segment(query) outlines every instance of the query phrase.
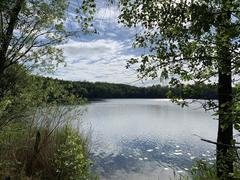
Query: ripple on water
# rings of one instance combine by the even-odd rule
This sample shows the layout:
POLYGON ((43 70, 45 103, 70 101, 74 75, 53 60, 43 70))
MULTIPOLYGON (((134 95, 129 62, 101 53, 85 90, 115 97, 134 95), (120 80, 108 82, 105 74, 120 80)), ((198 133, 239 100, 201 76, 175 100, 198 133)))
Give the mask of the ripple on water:
MULTIPOLYGON (((200 127, 205 132, 201 123, 199 127, 197 123, 202 122, 202 119, 206 117, 200 113, 196 114, 195 112, 187 111, 189 121, 188 126, 179 126, 178 124, 181 114, 181 118, 186 118, 186 113, 179 110, 173 106, 165 103, 152 103, 153 100, 139 101, 141 105, 135 104, 136 100, 130 102, 127 99, 128 104, 124 103, 126 100, 119 102, 119 100, 110 100, 96 106, 91 106, 89 109, 89 119, 93 125, 94 132, 93 135, 93 142, 97 142, 97 149, 103 150, 104 153, 94 151, 96 155, 93 160, 96 160, 95 169, 99 169, 101 176, 109 177, 116 172, 120 172, 121 178, 115 179, 130 179, 124 177, 133 172, 142 175, 142 171, 149 172, 152 176, 153 170, 164 174, 164 169, 166 174, 172 173, 172 171, 179 173, 178 175, 180 176, 190 169, 191 165, 195 158, 201 158, 205 157, 209 163, 213 163, 212 154, 210 149, 201 146, 198 140, 196 141, 191 136, 188 128, 200 127), (172 128, 176 128, 176 131, 168 131, 168 127, 172 128), (194 121, 199 114, 200 121, 194 121), (135 113, 134 113, 135 109, 139 110, 135 113), (110 153, 114 150, 114 155, 110 153), (165 121, 166 117, 170 120, 165 121), (181 132, 187 132, 187 134, 183 133, 181 132)), ((156 179, 146 175, 147 179, 156 179)), ((207 125, 210 129, 212 133, 212 127, 207 125)), ((156 100, 161 102, 163 100, 156 100)), ((184 123, 186 121, 180 121, 184 123)))
POLYGON ((182 152, 182 150, 180 149, 176 149, 175 152, 182 152))
POLYGON ((148 149, 147 152, 153 152, 153 149, 148 149))
POLYGON ((195 156, 191 156, 190 159, 192 160, 196 158, 195 156))

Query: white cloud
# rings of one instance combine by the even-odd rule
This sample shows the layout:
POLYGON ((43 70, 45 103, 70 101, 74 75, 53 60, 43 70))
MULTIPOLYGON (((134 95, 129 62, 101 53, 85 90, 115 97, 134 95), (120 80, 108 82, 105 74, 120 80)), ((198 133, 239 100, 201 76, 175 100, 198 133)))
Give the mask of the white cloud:
POLYGON ((99 39, 101 40, 96 40, 83 42, 70 40, 68 43, 60 46, 64 51, 64 56, 69 59, 69 58, 73 59, 80 58, 85 58, 88 60, 95 60, 99 59, 104 58, 107 56, 115 55, 119 54, 123 50, 124 46, 122 42, 116 41, 109 39, 99 39))
POLYGON ((81 42, 72 40, 65 44, 60 46, 64 51, 64 55, 67 63, 67 67, 63 67, 59 68, 53 76, 54 77, 67 80, 77 80, 100 81, 120 83, 127 83, 129 84, 137 79, 136 74, 132 70, 128 70, 125 68, 126 64, 126 60, 130 59, 131 57, 135 57, 135 55, 126 53, 127 49, 130 47, 128 42, 124 42, 108 39, 100 39, 98 40, 81 42))
POLYGON ((120 14, 120 9, 116 6, 108 6, 100 8, 99 8, 96 13, 95 17, 98 19, 100 19, 110 21, 117 22, 118 17, 120 14))
MULTIPOLYGON (((131 47, 135 33, 140 30, 138 28, 128 29, 119 24, 118 23, 119 10, 117 6, 108 6, 99 1, 98 7, 95 17, 94 24, 99 34, 87 34, 79 33, 79 35, 74 37, 67 43, 60 46, 64 50, 64 54, 67 65, 67 67, 61 67, 52 75, 48 75, 57 78, 67 80, 81 81, 85 80, 90 81, 98 81, 118 83, 123 83, 135 85, 142 85, 142 81, 137 81, 137 74, 135 71, 125 68, 128 59, 139 56, 141 52, 137 51, 131 47)), ((69 17, 66 27, 73 31, 79 30, 79 25, 74 20, 75 15, 74 10, 75 4, 73 3, 68 13, 69 17)))

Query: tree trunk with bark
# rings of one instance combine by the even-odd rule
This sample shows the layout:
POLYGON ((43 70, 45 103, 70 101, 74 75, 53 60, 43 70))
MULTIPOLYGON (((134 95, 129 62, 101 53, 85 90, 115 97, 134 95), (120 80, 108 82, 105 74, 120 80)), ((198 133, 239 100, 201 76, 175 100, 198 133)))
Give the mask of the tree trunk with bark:
MULTIPOLYGON (((14 29, 16 26, 18 22, 18 17, 25 2, 25 0, 16 0, 16 2, 14 6, 9 13, 9 21, 7 26, 6 29, 0 29, 0 32, 7 32, 2 34, 0 34, 2 36, 2 40, 0 48, 0 99, 3 95, 4 91, 4 84, 2 84, 4 76, 4 72, 6 68, 7 63, 9 63, 8 60, 7 55, 8 49, 12 39, 14 31, 14 29)), ((3 28, 5 27, 0 27, 3 28)))
POLYGON ((217 176, 221 179, 226 179, 230 180, 232 176, 230 176, 233 172, 233 162, 234 162, 232 145, 233 141, 233 131, 232 106, 233 95, 232 84, 232 79, 231 68, 232 70, 230 48, 231 40, 230 35, 228 36, 229 32, 228 28, 231 22, 231 15, 229 10, 228 12, 229 3, 231 3, 231 0, 223 0, 222 9, 222 13, 219 18, 220 18, 219 25, 217 28, 217 40, 218 58, 218 95, 219 105, 218 114, 219 118, 217 144, 217 176))

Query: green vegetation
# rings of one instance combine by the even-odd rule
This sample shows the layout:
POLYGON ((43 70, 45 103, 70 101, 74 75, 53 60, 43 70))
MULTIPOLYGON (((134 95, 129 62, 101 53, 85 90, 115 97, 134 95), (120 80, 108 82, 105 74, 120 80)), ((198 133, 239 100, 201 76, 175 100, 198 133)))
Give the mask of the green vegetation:
MULTIPOLYGON (((239 0, 222 0, 218 1, 204 0, 195 0, 191 1, 187 0, 176 1, 168 0, 161 0, 157 2, 154 0, 121 0, 121 10, 120 21, 128 27, 142 26, 142 30, 135 37, 134 48, 146 48, 146 53, 138 58, 133 58, 128 61, 128 66, 134 65, 138 65, 138 72, 141 77, 145 77, 170 79, 170 85, 173 87, 177 86, 184 87, 183 85, 193 82, 200 83, 208 82, 217 87, 217 94, 218 104, 211 102, 206 104, 204 107, 216 109, 219 122, 218 134, 216 151, 217 157, 216 167, 217 175, 220 179, 232 179, 233 169, 233 164, 236 159, 232 155, 232 146, 234 146, 233 131, 233 126, 239 124, 238 112, 234 112, 234 107, 237 102, 233 90, 233 82, 240 71, 239 50, 240 5, 239 0)), ((182 101, 177 101, 181 98, 173 94, 172 98, 176 101, 184 106, 188 102, 182 101)))
POLYGON ((25 179, 29 177, 36 179, 65 179, 66 176, 72 179, 89 179, 94 178, 90 172, 90 167, 91 163, 88 158, 88 143, 87 138, 82 135, 80 131, 71 127, 71 120, 79 120, 79 113, 74 105, 84 101, 76 101, 74 96, 65 91, 63 87, 53 81, 46 81, 42 78, 30 75, 27 71, 18 69, 18 73, 21 73, 21 79, 17 79, 13 88, 1 99, 0 150, 0 178, 9 177, 17 179, 25 179), (64 102, 67 106, 58 106, 64 102))
MULTIPOLYGON (((59 45, 65 42, 74 32, 68 32, 64 27, 66 10, 71 1, 59 0, 0 0, 0 174, 1 178, 30 179, 94 179, 89 170, 91 163, 88 159, 88 150, 86 138, 70 125, 72 118, 75 103, 81 103, 83 97, 90 98, 165 98, 169 96, 186 106, 186 101, 178 101, 179 99, 194 98, 210 99, 204 107, 216 110, 219 123, 216 153, 217 154, 216 169, 213 174, 211 169, 202 164, 196 175, 200 179, 213 179, 217 177, 221 179, 231 179, 238 176, 238 168, 234 148, 233 127, 240 131, 239 110, 239 86, 233 89, 234 76, 239 75, 240 71, 239 50, 240 4, 238 0, 227 0, 217 1, 203 0, 183 1, 162 0, 157 3, 153 0, 120 0, 121 6, 120 21, 129 27, 142 25, 142 32, 136 36, 135 48, 146 48, 148 53, 138 58, 129 60, 128 67, 135 64, 140 64, 138 71, 142 78, 148 77, 170 79, 170 87, 155 86, 142 88, 119 84, 59 81, 30 75, 33 71, 37 72, 41 71, 48 72, 54 71, 59 64, 64 64, 63 53, 59 45), (218 99, 218 104, 213 103, 212 99, 218 99), (72 105, 62 107, 58 104, 72 105)), ((75 9, 77 14, 76 20, 79 24, 79 30, 87 32, 93 28, 91 23, 96 7, 94 0, 80 1, 79 7, 75 9)))
POLYGON ((169 98, 169 91, 173 92, 174 95, 178 96, 182 96, 183 98, 194 99, 217 99, 217 90, 215 86, 204 84, 186 85, 183 87, 177 87, 171 88, 167 86, 156 85, 147 87, 139 87, 122 84, 107 83, 101 82, 90 82, 82 81, 84 82, 72 81, 67 81, 48 78, 44 78, 44 81, 49 82, 53 81, 63 86, 65 90, 76 97, 83 97, 88 99, 103 98, 169 98), (191 93, 188 92, 191 91, 191 93))
MULTIPOLYGON (((216 164, 212 165, 210 165, 205 162, 201 160, 199 161, 197 161, 192 168, 191 172, 193 180, 209 180, 209 179, 213 180, 217 180, 219 179, 216 172, 216 164)), ((239 179, 240 177, 239 165, 240 165, 239 163, 234 163, 234 172, 233 176, 237 179, 239 179)))
MULTIPOLYGON (((50 0, 46 1, 38 0, 1 0, 0 3, 0 179, 67 179, 94 179, 90 172, 90 167, 91 163, 88 158, 88 143, 87 138, 80 134, 80 131, 71 127, 71 120, 76 120, 78 116, 74 104, 83 102, 83 100, 76 100, 75 96, 68 93, 60 84, 53 81, 46 81, 42 78, 32 75, 32 72, 53 72, 59 64, 64 64, 63 54, 58 45, 63 44, 72 32, 68 32, 64 27, 66 10, 70 2, 63 0, 50 0), (67 106, 58 106, 63 103, 67 106)), ((95 5, 94 1, 85 1, 76 6, 77 16, 80 31, 88 31, 95 9, 95 5)))
POLYGON ((0 178, 9 177, 19 179, 26 179, 27 177, 31 177, 35 179, 66 179, 67 176, 70 179, 89 179, 93 178, 90 172, 90 167, 91 163, 88 158, 88 143, 86 138, 70 126, 65 124, 67 119, 72 118, 67 114, 71 111, 69 108, 47 107, 49 109, 38 109, 34 118, 29 119, 28 123, 11 123, 11 125, 6 126, 1 130, 0 137, 1 148, 0 151, 1 156, 0 157, 1 161, 0 166, 0 178))
POLYGON ((70 127, 67 126, 63 135, 64 136, 62 137, 66 139, 61 139, 59 140, 64 142, 62 142, 54 155, 53 161, 54 163, 54 168, 55 168, 58 175, 62 179, 67 179, 76 180, 80 179, 83 180, 87 180, 91 178, 91 174, 90 173, 89 168, 92 162, 86 159, 88 150, 86 146, 87 142, 79 136, 79 132, 78 132, 70 127))

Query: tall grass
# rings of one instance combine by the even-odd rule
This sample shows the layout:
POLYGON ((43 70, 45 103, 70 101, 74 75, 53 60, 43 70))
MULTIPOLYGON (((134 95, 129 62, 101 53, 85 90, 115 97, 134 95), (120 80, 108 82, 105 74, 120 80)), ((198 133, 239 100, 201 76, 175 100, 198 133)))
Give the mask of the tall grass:
MULTIPOLYGON (((216 173, 216 164, 210 165, 207 162, 203 161, 200 160, 199 162, 198 160, 192 168, 191 175, 191 179, 194 180, 219 180, 216 173)), ((240 179, 240 164, 239 160, 238 160, 234 162, 234 173, 229 175, 229 177, 232 177, 232 179, 240 179)), ((228 180, 228 178, 219 178, 221 179, 228 180)))
POLYGON ((32 112, 32 115, 27 117, 24 121, 15 121, 4 127, 0 132, 0 178, 11 177, 9 178, 18 180, 25 179, 63 179, 70 179, 79 180, 91 179, 96 178, 91 175, 90 168, 92 162, 88 158, 88 138, 80 133, 78 129, 72 127, 71 120, 79 116, 79 111, 76 111, 74 106, 48 106, 50 107, 38 108, 32 112))

